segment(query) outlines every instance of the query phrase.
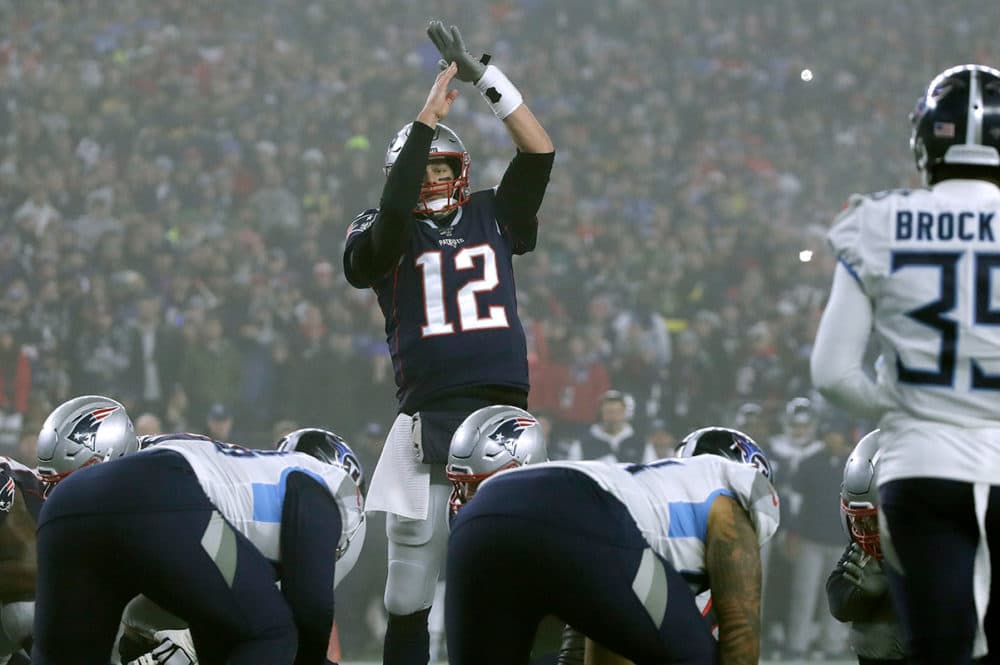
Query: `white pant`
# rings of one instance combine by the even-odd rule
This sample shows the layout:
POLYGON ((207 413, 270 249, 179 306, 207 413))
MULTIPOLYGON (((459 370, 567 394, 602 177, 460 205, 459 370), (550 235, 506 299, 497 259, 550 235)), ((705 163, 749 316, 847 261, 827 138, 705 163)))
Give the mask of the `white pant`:
POLYGON ((839 653, 846 649, 849 628, 835 619, 829 612, 825 592, 825 582, 843 552, 843 546, 819 544, 803 539, 800 543, 799 552, 792 566, 791 597, 789 607, 787 646, 792 652, 805 653, 817 636, 821 639, 820 648, 829 653, 839 653), (817 610, 819 615, 816 621, 817 610))

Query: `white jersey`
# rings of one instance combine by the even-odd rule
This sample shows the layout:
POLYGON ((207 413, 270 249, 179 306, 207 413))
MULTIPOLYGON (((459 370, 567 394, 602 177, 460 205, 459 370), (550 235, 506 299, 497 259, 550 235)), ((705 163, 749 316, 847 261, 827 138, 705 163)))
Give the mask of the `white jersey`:
POLYGON ((1000 226, 1000 188, 979 180, 946 180, 927 189, 893 191, 869 196, 853 196, 828 237, 840 262, 848 269, 872 302, 874 334, 884 360, 879 369, 879 386, 894 405, 881 420, 885 443, 880 465, 880 482, 902 477, 927 476, 972 481, 995 481, 1000 464, 1000 226))
POLYGON ((280 562, 280 528, 287 476, 294 471, 306 473, 325 487, 336 500, 341 512, 342 530, 339 538, 336 577, 338 582, 353 567, 364 541, 364 508, 362 495, 348 474, 341 468, 324 463, 304 453, 253 450, 195 435, 180 434, 154 438, 150 447, 138 454, 149 454, 162 450, 170 450, 181 454, 191 466, 203 490, 225 519, 256 546, 265 557, 274 562, 280 562))
MULTIPOLYGON (((707 574, 705 566, 705 547, 709 509, 718 496, 731 496, 748 512, 757 533, 759 544, 763 545, 775 532, 779 523, 779 501, 773 486, 762 474, 750 466, 731 461, 716 455, 701 455, 690 458, 661 460, 645 465, 613 464, 591 461, 562 461, 545 463, 551 466, 574 469, 585 474, 624 504, 647 542, 654 551, 672 564, 691 584, 696 594, 707 589, 707 574)), ((529 465, 501 473, 516 473, 520 470, 538 469, 538 465, 529 465)))

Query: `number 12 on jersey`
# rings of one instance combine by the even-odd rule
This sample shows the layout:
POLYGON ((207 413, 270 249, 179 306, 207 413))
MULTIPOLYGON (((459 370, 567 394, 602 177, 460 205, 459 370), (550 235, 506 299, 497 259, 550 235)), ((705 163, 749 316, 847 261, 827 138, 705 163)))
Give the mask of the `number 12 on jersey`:
POLYGON ((420 327, 422 337, 455 334, 455 324, 448 321, 446 305, 446 286, 450 280, 445 278, 445 271, 463 272, 476 268, 476 259, 481 259, 482 277, 468 281, 453 294, 457 302, 459 318, 458 325, 461 332, 510 327, 504 305, 489 306, 486 316, 480 316, 477 294, 491 291, 499 285, 499 279, 495 252, 489 244, 483 244, 464 248, 453 255, 453 261, 446 262, 441 251, 426 251, 415 258, 415 263, 422 273, 424 306, 426 323, 420 327))

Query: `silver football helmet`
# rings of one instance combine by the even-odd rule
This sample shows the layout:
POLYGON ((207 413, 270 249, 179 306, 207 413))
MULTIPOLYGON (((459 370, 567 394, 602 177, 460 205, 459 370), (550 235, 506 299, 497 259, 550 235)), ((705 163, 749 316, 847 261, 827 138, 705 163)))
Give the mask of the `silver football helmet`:
POLYGON ((547 461, 547 450, 541 425, 531 414, 520 408, 504 405, 494 405, 479 409, 468 416, 455 432, 451 440, 446 473, 454 487, 449 502, 452 515, 474 496, 481 482, 499 471, 524 465, 547 461))
POLYGON ((840 495, 840 503, 842 522, 845 530, 864 552, 878 559, 882 559, 878 521, 878 503, 877 472, 880 453, 878 437, 880 431, 876 429, 865 436, 858 442, 845 464, 843 479, 840 495))
POLYGON ((89 395, 74 398, 60 405, 45 420, 39 433, 37 450, 38 470, 43 479, 51 483, 57 482, 77 469, 137 452, 139 446, 134 426, 123 405, 105 396, 89 395))
MULTIPOLYGON (((469 174, 471 163, 471 158, 463 143, 456 133, 445 125, 438 123, 430 146, 428 160, 442 159, 451 166, 453 178, 444 182, 422 183, 418 205, 414 210, 416 214, 434 217, 440 217, 459 207, 467 201, 470 195, 469 174)), ((384 170, 387 176, 411 132, 412 123, 407 123, 391 140, 386 153, 384 170)))

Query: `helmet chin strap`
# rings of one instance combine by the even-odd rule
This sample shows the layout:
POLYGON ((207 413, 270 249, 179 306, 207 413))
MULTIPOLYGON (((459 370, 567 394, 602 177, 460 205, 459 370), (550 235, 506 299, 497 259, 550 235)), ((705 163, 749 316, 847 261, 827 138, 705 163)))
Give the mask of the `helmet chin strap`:
POLYGON ((433 211, 429 213, 424 213, 424 215, 439 225, 449 220, 456 211, 456 208, 447 209, 443 210, 441 209, 451 204, 453 200, 448 197, 444 197, 426 201, 425 206, 433 211))

